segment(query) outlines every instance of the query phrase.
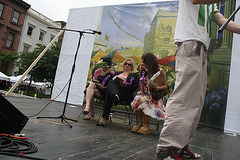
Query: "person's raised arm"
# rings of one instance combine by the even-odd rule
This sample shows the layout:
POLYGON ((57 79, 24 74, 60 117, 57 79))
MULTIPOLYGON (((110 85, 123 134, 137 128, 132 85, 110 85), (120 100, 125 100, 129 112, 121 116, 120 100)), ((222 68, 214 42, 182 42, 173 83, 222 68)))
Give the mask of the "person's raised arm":
POLYGON ((226 1, 227 0, 191 0, 193 4, 213 4, 214 3, 226 1))
MULTIPOLYGON (((214 13, 213 21, 220 26, 224 24, 228 19, 227 19, 218 11, 214 13)), ((230 21, 227 26, 226 29, 226 30, 230 31, 234 33, 240 34, 240 25, 232 21, 230 21)))

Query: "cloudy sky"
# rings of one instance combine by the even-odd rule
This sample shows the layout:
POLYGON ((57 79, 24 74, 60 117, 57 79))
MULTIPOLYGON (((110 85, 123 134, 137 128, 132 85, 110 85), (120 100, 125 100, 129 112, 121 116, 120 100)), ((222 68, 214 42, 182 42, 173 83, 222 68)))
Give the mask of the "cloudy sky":
POLYGON ((106 42, 109 46, 120 47, 124 46, 126 47, 130 46, 139 47, 143 47, 145 34, 150 31, 150 26, 154 17, 157 15, 158 10, 177 10, 176 6, 178 1, 175 1, 170 4, 167 2, 163 2, 145 3, 140 5, 138 4, 119 5, 115 5, 104 7, 101 23, 100 31, 103 33, 100 37, 100 40, 106 42), (107 41, 106 39, 107 36, 107 41))
POLYGON ((70 7, 71 8, 79 8, 93 6, 109 5, 118 4, 137 3, 151 2, 156 1, 154 2, 165 1, 163 0, 22 0, 24 1, 31 5, 32 8, 43 14, 49 18, 55 21, 67 21, 67 19, 70 7))

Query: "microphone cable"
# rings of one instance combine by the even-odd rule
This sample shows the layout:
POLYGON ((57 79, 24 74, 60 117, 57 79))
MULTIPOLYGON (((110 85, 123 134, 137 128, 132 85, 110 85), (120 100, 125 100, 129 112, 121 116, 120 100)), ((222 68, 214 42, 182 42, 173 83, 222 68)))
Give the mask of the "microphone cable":
POLYGON ((47 108, 47 106, 51 104, 56 98, 60 96, 60 95, 66 87, 67 85, 70 81, 70 78, 63 88, 56 97, 55 97, 51 100, 49 101, 51 102, 49 102, 37 113, 31 116, 27 116, 30 117, 34 117, 38 115, 47 108))
POLYGON ((26 154, 29 154, 37 152, 38 151, 37 147, 31 142, 27 140, 29 139, 25 137, 15 136, 8 134, 0 133, 0 154, 5 155, 13 156, 18 157, 29 159, 40 160, 44 160, 46 159, 32 157, 28 156, 24 155, 26 154))

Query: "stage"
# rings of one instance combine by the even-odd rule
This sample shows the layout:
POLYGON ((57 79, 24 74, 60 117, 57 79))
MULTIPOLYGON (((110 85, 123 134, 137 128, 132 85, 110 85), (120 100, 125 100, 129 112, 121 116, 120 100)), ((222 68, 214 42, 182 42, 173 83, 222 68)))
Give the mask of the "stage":
MULTIPOLYGON (((156 146, 158 141, 159 135, 152 133, 149 135, 143 135, 132 133, 128 127, 122 127, 122 122, 115 119, 113 114, 113 123, 108 124, 104 127, 96 126, 96 122, 101 111, 97 109, 95 118, 89 121, 82 120, 84 115, 78 116, 82 108, 81 106, 67 105, 65 116, 79 121, 75 122, 67 120, 73 127, 71 128, 65 123, 60 121, 62 119, 37 118, 37 116, 48 116, 58 117, 62 114, 64 103, 60 102, 53 102, 42 111, 39 115, 32 117, 30 117, 36 114, 50 102, 48 99, 37 99, 17 94, 12 94, 9 96, 3 96, 25 115, 29 117, 29 120, 26 125, 22 130, 21 133, 37 146, 38 150, 37 153, 27 154, 27 156, 49 160, 54 160, 58 159, 65 160, 154 160, 156 146)), ((204 160, 236 160, 240 159, 240 136, 225 135, 222 131, 210 128, 200 126, 197 131, 196 135, 190 144, 190 149, 194 152, 201 154, 204 160)), ((13 160, 18 159, 24 159, 11 156, 1 155, 0 153, 0 159, 4 160, 9 159, 13 160)))

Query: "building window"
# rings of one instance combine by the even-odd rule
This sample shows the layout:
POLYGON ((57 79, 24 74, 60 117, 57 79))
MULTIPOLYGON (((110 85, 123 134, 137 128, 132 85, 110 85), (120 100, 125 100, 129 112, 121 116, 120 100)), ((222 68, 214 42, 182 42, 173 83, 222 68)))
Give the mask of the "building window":
POLYGON ((28 27, 27 34, 28 36, 32 36, 32 34, 34 27, 29 25, 28 27))
POLYGON ((45 31, 41 30, 39 36, 39 41, 43 41, 45 33, 47 33, 45 31))
POLYGON ((11 48, 12 48, 12 47, 14 40, 15 35, 14 34, 10 32, 8 35, 7 44, 6 42, 6 47, 11 48))
POLYGON ((0 18, 2 15, 4 6, 1 2, 0 5, 0 18))
POLYGON ((23 49, 23 53, 28 53, 30 48, 31 48, 31 46, 27 44, 24 44, 23 49))
POLYGON ((20 16, 19 12, 15 11, 14 12, 12 20, 12 23, 17 24, 18 24, 19 16, 20 16))

